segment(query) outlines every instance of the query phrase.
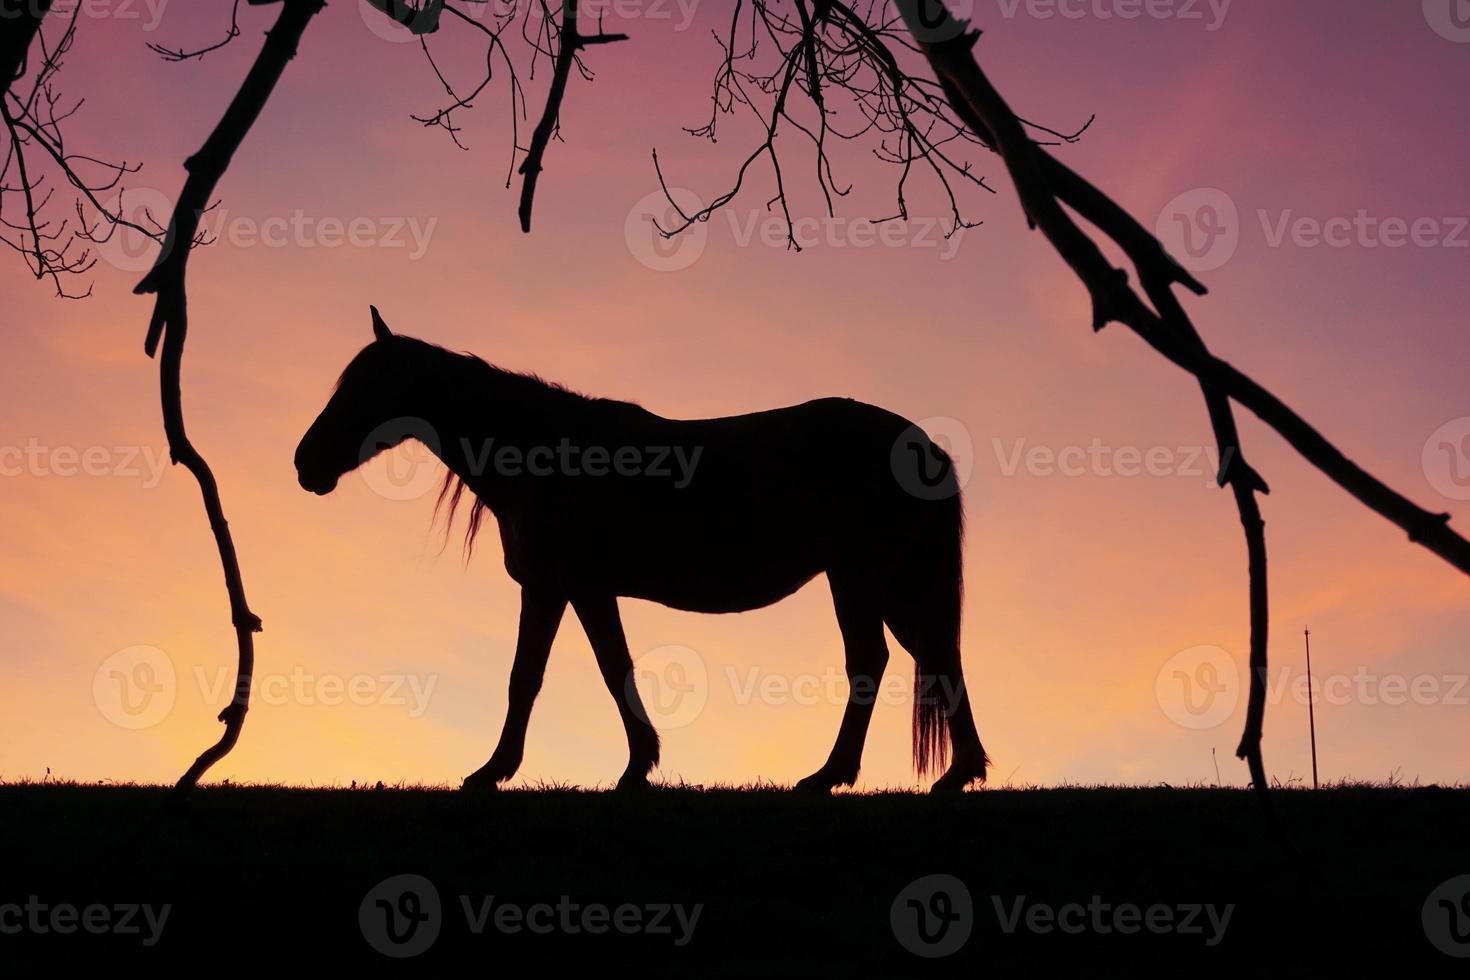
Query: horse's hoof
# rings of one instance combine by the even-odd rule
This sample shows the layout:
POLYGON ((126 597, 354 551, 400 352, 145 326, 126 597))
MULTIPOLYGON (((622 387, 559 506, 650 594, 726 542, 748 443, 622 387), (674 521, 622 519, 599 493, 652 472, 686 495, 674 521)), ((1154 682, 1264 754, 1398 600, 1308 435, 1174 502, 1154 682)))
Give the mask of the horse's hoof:
POLYGON ((801 795, 814 796, 829 796, 834 788, 839 785, 843 785, 844 781, 820 771, 798 781, 793 788, 793 792, 801 795))
POLYGON ((976 781, 985 781, 985 771, 983 767, 978 771, 957 767, 952 767, 931 785, 930 796, 957 796, 963 793, 970 784, 976 781))
POLYGON ((936 780, 930 789, 929 795, 936 797, 956 797, 962 795, 971 779, 951 779, 946 776, 936 780))
POLYGON ((635 794, 649 791, 651 786, 646 775, 629 773, 622 776, 618 781, 615 788, 618 793, 635 794))
POLYGON ((495 777, 481 771, 469 775, 463 780, 461 789, 465 792, 480 793, 496 792, 499 788, 498 781, 495 777))

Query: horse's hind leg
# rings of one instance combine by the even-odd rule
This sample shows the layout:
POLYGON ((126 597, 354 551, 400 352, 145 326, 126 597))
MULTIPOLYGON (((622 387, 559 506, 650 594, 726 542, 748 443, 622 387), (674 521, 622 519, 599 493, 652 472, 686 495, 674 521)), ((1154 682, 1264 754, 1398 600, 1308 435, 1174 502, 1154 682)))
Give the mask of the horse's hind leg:
POLYGON ((828 576, 838 621, 844 643, 846 672, 849 686, 848 699, 837 738, 827 762, 815 773, 799 781, 795 787, 800 791, 827 793, 835 786, 853 784, 858 776, 864 743, 888 657, 881 610, 873 580, 864 575, 830 570, 828 576))
POLYGON ((907 583, 903 587, 891 588, 884 618, 900 644, 914 656, 916 667, 916 707, 920 697, 936 699, 940 719, 939 732, 941 739, 947 730, 951 758, 950 768, 930 787, 934 794, 961 792, 972 781, 985 779, 989 760, 978 735, 969 700, 958 647, 958 602, 939 589, 927 594, 907 583))
POLYGON ((629 653, 615 595, 573 597, 572 605, 583 625, 595 654, 604 681, 615 701, 628 739, 630 755, 628 766, 617 785, 619 790, 632 790, 648 786, 648 774, 659 760, 659 740, 632 680, 633 663, 629 653))
POLYGON ((465 788, 489 788, 512 777, 522 761, 526 734, 533 703, 542 683, 551 647, 568 601, 562 596, 523 589, 516 651, 510 678, 507 714, 498 745, 488 763, 464 780, 465 788))

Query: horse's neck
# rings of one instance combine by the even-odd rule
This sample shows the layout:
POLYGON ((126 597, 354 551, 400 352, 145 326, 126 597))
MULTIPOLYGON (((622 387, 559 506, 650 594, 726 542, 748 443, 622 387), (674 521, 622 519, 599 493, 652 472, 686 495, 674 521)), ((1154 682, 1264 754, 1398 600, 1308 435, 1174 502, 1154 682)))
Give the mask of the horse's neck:
POLYGON ((571 436, 575 423, 575 405, 539 383, 453 354, 442 366, 426 374, 425 390, 420 399, 425 406, 423 414, 441 440, 437 451, 444 465, 482 494, 493 479, 493 453, 504 446, 518 447, 522 452, 532 445, 554 444, 560 438, 571 436))

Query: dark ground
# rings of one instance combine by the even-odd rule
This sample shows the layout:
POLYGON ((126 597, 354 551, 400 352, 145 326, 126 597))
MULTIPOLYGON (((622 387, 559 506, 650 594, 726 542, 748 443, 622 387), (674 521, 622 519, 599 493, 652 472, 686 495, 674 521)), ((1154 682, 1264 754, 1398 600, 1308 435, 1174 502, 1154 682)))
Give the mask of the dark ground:
MULTIPOLYGON (((1064 977, 1187 974, 1381 976, 1380 963, 1406 977, 1470 974, 1470 960, 1450 958, 1431 943, 1420 915, 1431 892, 1448 879, 1470 873, 1470 790, 1344 789, 1276 793, 1285 821, 1320 868, 1324 883, 1305 887, 1266 838, 1255 799, 1241 791, 1158 789, 988 791, 949 801, 900 794, 807 799, 776 791, 660 790, 637 797, 565 791, 512 791, 480 797, 439 790, 346 791, 224 787, 202 790, 180 809, 161 788, 0 785, 4 853, 0 879, 0 963, 28 968, 13 977, 67 964, 180 965, 229 976, 246 967, 294 976, 311 967, 438 976, 467 960, 481 977, 591 967, 609 976, 1010 976, 1061 964, 1064 977), (669 903, 703 906, 690 940, 681 948, 671 913, 672 934, 587 934, 472 931, 460 898, 529 907, 539 902, 641 906, 669 903), (1022 895, 1026 905, 1169 905, 1181 919, 1193 903, 1236 906, 1217 946, 1206 945, 1214 930, 1202 913, 1195 921, 1202 934, 1099 932, 1120 920, 1083 911, 1081 933, 1004 931, 996 899, 1008 914, 1022 895), (957 953, 927 960, 906 951, 889 917, 896 898, 915 878, 949 874, 965 883, 972 901, 973 931, 957 953), (418 957, 390 960, 371 947, 358 915, 367 893, 388 877, 408 873, 427 877, 441 900, 438 938, 418 957), (21 922, 32 895, 52 913, 58 906, 172 905, 156 945, 144 947, 143 935, 41 932, 21 922)), ((1470 955, 1469 899, 1458 923, 1470 955)), ((385 913, 368 902, 368 922, 381 923, 385 913)), ((914 941, 911 909, 900 927, 914 941)))

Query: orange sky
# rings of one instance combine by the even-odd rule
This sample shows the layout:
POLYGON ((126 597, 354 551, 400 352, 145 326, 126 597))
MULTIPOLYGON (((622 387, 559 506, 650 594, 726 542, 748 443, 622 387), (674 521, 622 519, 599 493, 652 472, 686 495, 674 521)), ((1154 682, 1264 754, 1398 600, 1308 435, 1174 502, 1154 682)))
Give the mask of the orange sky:
MULTIPOLYGON (((509 134, 503 85, 464 118, 467 153, 407 117, 435 106, 441 92, 415 46, 381 39, 346 0, 326 9, 220 188, 219 243, 193 256, 186 398, 192 435, 218 471, 261 634, 259 696, 238 749, 211 777, 296 783, 455 782, 485 761, 500 731, 518 600, 490 534, 467 570, 430 527, 432 496, 389 501, 358 476, 323 500, 298 489, 290 456, 348 358, 369 339, 369 302, 397 329, 671 416, 720 416, 843 393, 969 439, 966 665, 995 783, 1202 781, 1245 782, 1230 684, 1202 716, 1182 709, 1180 679, 1226 678, 1247 652, 1243 546, 1230 499, 1207 485, 1208 429, 1196 386, 1119 327, 1091 336, 1084 295, 1039 236, 1027 233, 999 166, 978 160, 1000 194, 971 196, 968 212, 986 223, 946 243, 930 227, 944 210, 932 187, 912 192, 913 227, 877 242, 852 221, 892 211, 892 173, 856 147, 838 158, 857 188, 799 256, 764 242, 766 172, 660 272, 627 226, 654 182, 649 151, 656 146, 670 181, 707 199, 724 188, 754 131, 731 122, 715 147, 680 133, 704 121, 723 3, 631 5, 606 22, 634 39, 589 54, 597 82, 575 80, 537 201, 535 233, 522 236, 504 180, 509 134), (366 243, 340 243, 332 222, 364 229, 366 243), (1047 453, 1083 464, 1058 473, 1047 453)), ((1362 463, 1425 506, 1465 515, 1470 305, 1462 112, 1470 81, 1470 45, 1435 32, 1416 4, 1236 1, 1221 20, 1099 18, 1109 3, 1069 5, 1081 17, 1041 17, 1049 5, 976 0, 984 62, 1020 113, 1064 129, 1098 113, 1090 135, 1062 155, 1150 223, 1173 201, 1234 204, 1238 247, 1205 277, 1214 294, 1191 305, 1215 350, 1285 397, 1362 463), (1337 245, 1315 241, 1311 223, 1358 217, 1420 222, 1426 243, 1389 247, 1392 226, 1356 227, 1337 245)), ((97 266, 93 299, 63 303, 12 259, 0 267, 4 431, 0 435, 0 620, 12 675, 0 691, 0 777, 170 780, 211 740, 235 655, 212 542, 188 474, 164 470, 154 365, 141 355, 149 302, 130 295, 141 253, 117 247, 97 266), (142 715, 119 713, 117 672, 158 688, 142 715)), ((1314 669, 1333 685, 1317 712, 1323 778, 1470 780, 1469 593, 1462 578, 1315 473, 1253 419, 1242 420, 1248 451, 1268 479, 1275 665, 1265 758, 1276 778, 1309 777, 1300 630, 1313 628, 1314 669)), ((794 781, 824 761, 841 714, 841 647, 822 580, 777 607, 735 617, 703 617, 625 601, 624 616, 634 657, 702 668, 696 705, 667 720, 662 775, 697 782, 794 781)), ((166 202, 182 182, 181 166, 228 100, 273 13, 245 8, 242 39, 201 63, 166 65, 142 46, 209 38, 229 14, 222 4, 124 7, 83 20, 64 86, 88 102, 68 136, 77 147, 144 162, 136 199, 166 202)), ((608 784, 626 760, 621 730, 580 628, 569 618, 556 644, 519 779, 608 784)), ((907 704, 878 706, 860 786, 911 786, 907 704)), ((804 217, 823 213, 805 164, 791 164, 792 206, 804 217)), ((470 79, 472 52, 446 36, 445 65, 470 79)), ((895 647, 896 691, 912 668, 895 647)))

